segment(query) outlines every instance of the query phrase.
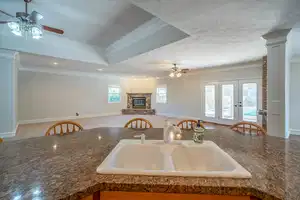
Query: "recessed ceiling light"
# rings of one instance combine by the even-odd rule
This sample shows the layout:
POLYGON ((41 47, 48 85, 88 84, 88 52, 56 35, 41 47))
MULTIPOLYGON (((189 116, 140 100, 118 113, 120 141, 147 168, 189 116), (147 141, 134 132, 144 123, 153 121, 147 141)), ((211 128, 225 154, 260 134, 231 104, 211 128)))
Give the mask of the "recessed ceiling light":
POLYGON ((102 71, 104 70, 100 68, 98 69, 96 70, 98 71, 102 71))
POLYGON ((156 79, 161 79, 158 77, 156 77, 156 79))
POLYGON ((52 63, 55 65, 58 65, 58 63, 56 62, 52 63))

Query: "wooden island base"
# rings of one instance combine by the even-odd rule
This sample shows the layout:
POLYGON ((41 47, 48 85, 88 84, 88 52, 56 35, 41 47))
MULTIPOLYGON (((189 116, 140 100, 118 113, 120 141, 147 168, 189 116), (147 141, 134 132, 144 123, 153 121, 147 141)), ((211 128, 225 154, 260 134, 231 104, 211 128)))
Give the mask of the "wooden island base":
POLYGON ((257 200, 259 199, 248 196, 239 196, 217 195, 213 195, 191 194, 184 194, 162 193, 158 193, 136 192, 108 192, 104 191, 99 194, 99 192, 87 197, 81 200, 154 200, 152 199, 159 200, 257 200))

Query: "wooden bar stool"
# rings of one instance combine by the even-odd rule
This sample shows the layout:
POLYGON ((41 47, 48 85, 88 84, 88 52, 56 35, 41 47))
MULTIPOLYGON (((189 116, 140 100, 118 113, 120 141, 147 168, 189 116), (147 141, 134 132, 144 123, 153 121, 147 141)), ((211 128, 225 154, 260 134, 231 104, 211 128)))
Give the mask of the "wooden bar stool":
MULTIPOLYGON (((197 124, 197 121, 195 120, 184 120, 180 121, 177 125, 180 129, 185 130, 193 130, 195 126, 196 128, 197 124)), ((200 126, 205 129, 205 128, 201 122, 200 125, 200 126)))
POLYGON ((266 135, 267 133, 265 129, 259 125, 251 122, 242 121, 244 122, 239 122, 231 126, 230 129, 241 134, 248 134, 252 135, 252 133, 256 134, 257 136, 266 135))
POLYGON ((81 131, 83 130, 83 127, 79 124, 75 122, 71 121, 60 121, 62 122, 58 122, 50 127, 47 131, 45 135, 46 136, 54 135, 58 134, 62 135, 71 133, 81 131))
POLYGON ((136 118, 132 119, 125 124, 124 128, 140 129, 142 129, 153 128, 152 124, 147 120, 143 118, 136 118))

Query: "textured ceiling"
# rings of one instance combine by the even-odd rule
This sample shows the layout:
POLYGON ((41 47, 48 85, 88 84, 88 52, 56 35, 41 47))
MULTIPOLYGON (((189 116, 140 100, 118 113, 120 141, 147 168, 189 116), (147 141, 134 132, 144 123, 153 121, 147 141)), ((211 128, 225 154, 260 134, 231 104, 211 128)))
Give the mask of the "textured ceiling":
MULTIPOLYGON (((117 73, 155 75, 171 69, 171 64, 163 65, 159 63, 170 63, 175 62, 181 64, 181 67, 196 68, 210 67, 235 63, 257 60, 266 54, 265 42, 260 36, 274 29, 299 27, 300 15, 300 0, 294 0, 89 0, 89 4, 81 0, 33 0, 32 8, 42 13, 45 17, 44 24, 64 29, 68 39, 98 47, 104 51, 119 43, 126 46, 125 52, 137 51, 137 53, 123 58, 121 63, 108 65, 90 64, 61 59, 61 68, 87 72, 93 72, 98 68, 105 68, 106 72, 117 73), (135 41, 132 33, 144 33, 136 30, 141 28, 155 17, 189 35, 186 39, 169 40, 175 43, 151 49, 145 47, 143 51, 138 49, 158 41, 156 36, 139 43, 135 41)), ((12 13, 23 9, 22 0, 1 0, 0 4, 2 9, 12 13)), ((51 67, 52 57, 43 57, 36 63, 37 58, 26 55, 27 59, 26 64, 41 67, 46 66, 51 67)), ((168 39, 174 35, 170 31, 159 36, 168 39)), ((73 55, 74 59, 88 61, 89 59, 79 59, 79 55, 73 55)), ((105 53, 100 55, 105 59, 105 53)))
POLYGON ((181 64, 185 67, 194 68, 205 67, 255 60, 266 55, 265 41, 260 36, 276 28, 292 28, 296 22, 300 20, 300 0, 294 0, 209 0, 142 0, 131 0, 138 6, 157 16, 166 22, 191 35, 192 36, 176 43, 166 46, 143 55, 132 58, 124 63, 131 65, 149 64, 165 60, 181 64))

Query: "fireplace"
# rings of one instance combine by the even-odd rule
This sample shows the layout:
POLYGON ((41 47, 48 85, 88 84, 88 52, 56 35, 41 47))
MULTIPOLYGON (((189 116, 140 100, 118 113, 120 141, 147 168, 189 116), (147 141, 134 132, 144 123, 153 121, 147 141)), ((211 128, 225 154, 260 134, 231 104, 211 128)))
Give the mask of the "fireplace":
POLYGON ((135 109, 146 109, 146 97, 132 97, 132 108, 135 109))
POLYGON ((134 114, 151 115, 155 115, 155 109, 152 109, 151 106, 151 93, 127 93, 127 107, 126 109, 122 109, 122 114, 134 114))

